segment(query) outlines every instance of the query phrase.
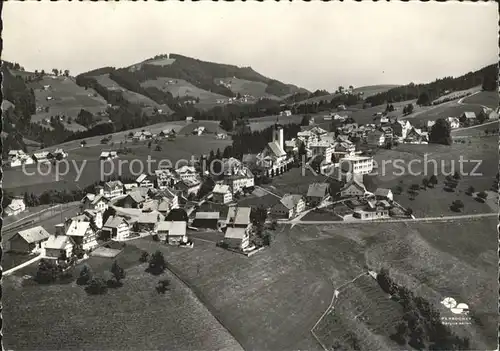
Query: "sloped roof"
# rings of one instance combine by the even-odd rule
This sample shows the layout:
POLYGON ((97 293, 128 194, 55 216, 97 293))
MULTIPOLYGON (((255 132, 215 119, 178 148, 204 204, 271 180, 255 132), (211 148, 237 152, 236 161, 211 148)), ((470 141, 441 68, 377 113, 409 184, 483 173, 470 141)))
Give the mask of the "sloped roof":
POLYGON ((158 211, 152 211, 150 212, 143 212, 139 217, 137 220, 138 223, 145 223, 143 224, 150 223, 156 223, 160 221, 162 221, 166 218, 158 211))
POLYGON ((104 195, 98 194, 100 195, 95 196, 91 203, 93 205, 97 204, 100 201, 109 202, 109 201, 104 195))
POLYGON ((75 225, 71 225, 68 229, 66 233, 66 235, 71 236, 79 236, 84 237, 90 225, 90 223, 86 221, 74 221, 75 225))
POLYGON ((216 184, 212 192, 218 194, 225 194, 229 192, 230 192, 230 187, 227 185, 220 184, 216 184))
POLYGON ((474 112, 466 111, 468 112, 464 112, 463 115, 464 116, 466 117, 464 118, 471 119, 475 119, 476 117, 476 116, 475 112, 474 112))
POLYGON ((354 178, 352 178, 351 181, 350 181, 347 183, 345 185, 341 190, 341 192, 347 189, 351 186, 354 186, 360 189, 365 192, 367 191, 366 188, 363 183, 354 178))
POLYGON ((40 226, 35 227, 20 231, 17 233, 28 243, 33 243, 41 241, 48 239, 50 235, 44 228, 40 226))
POLYGON ((255 163, 257 160, 257 155, 255 154, 244 154, 242 158, 242 162, 245 163, 255 163))
POLYGON ((268 146, 275 156, 278 157, 285 156, 286 154, 286 153, 281 147, 276 140, 268 143, 268 146))
POLYGON ((220 217, 220 213, 218 212, 197 212, 195 215, 195 219, 217 219, 217 221, 220 217))
POLYGON ((82 199, 81 201, 82 203, 86 201, 87 199, 91 201, 92 202, 95 198, 95 194, 87 193, 82 199))
POLYGON ((321 197, 321 198, 325 197, 328 191, 328 184, 326 183, 313 183, 309 185, 307 196, 310 197, 321 197))
POLYGON ((141 203, 145 200, 143 196, 142 196, 140 192, 132 191, 127 196, 127 197, 132 199, 133 201, 137 203, 141 203))
POLYGON ((106 186, 113 189, 116 188, 120 187, 122 188, 123 186, 122 182, 118 180, 114 181, 110 181, 105 183, 105 187, 106 186))
POLYGON ((224 238, 229 239, 238 239, 242 240, 246 235, 245 230, 245 228, 238 228, 228 227, 225 234, 224 238))
POLYGON ((57 235, 59 236, 50 235, 50 236, 45 244, 45 248, 50 249, 56 249, 61 250, 65 249, 68 245, 74 245, 74 242, 71 237, 64 235, 57 235))
POLYGON ((15 210, 21 208, 24 204, 24 200, 19 198, 14 198, 11 202, 8 207, 13 210, 15 210))
POLYGON ((116 228, 119 227, 124 221, 127 225, 128 223, 125 218, 124 218, 120 216, 110 216, 104 225, 104 227, 116 228))
POLYGON ((136 180, 137 183, 141 183, 143 181, 147 178, 147 175, 145 174, 141 174, 136 180))
POLYGON ((293 209, 302 199, 302 195, 294 194, 286 194, 288 195, 284 195, 280 202, 282 204, 288 209, 293 209))
POLYGON ((250 218, 251 208, 249 207, 243 207, 231 206, 233 207, 229 207, 227 216, 228 222, 232 219, 233 219, 233 223, 237 225, 246 225, 250 224, 250 218))
POLYGON ((387 197, 392 191, 390 189, 382 188, 377 188, 375 192, 374 191, 374 195, 379 196, 387 197))

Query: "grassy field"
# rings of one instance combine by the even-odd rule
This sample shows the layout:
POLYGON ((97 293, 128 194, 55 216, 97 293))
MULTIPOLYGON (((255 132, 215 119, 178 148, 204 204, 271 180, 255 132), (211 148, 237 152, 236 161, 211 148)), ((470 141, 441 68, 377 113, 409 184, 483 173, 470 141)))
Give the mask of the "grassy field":
MULTIPOLYGON (((82 108, 94 114, 105 111, 107 107, 107 102, 91 88, 86 89, 77 85, 73 77, 53 76, 45 76, 41 81, 28 84, 28 86, 34 90, 37 108, 42 108, 44 112, 39 112, 32 116, 32 122, 40 122, 44 119, 59 115, 64 115, 68 117, 76 118, 82 108), (49 89, 43 90, 45 85, 50 85, 49 89), (45 112, 45 107, 49 107, 49 111, 45 112), (47 100, 48 97, 52 97, 52 100, 47 100)), ((86 128, 74 122, 70 124, 63 122, 67 129, 75 131, 86 130, 86 128)))
POLYGON ((141 86, 145 88, 152 87, 158 88, 160 90, 165 92, 169 92, 175 97, 183 97, 188 96, 200 99, 200 104, 210 104, 215 105, 218 99, 222 99, 226 100, 227 97, 219 94, 213 93, 203 89, 199 88, 188 82, 184 80, 165 77, 159 77, 154 80, 148 80, 141 83, 141 86), (168 81, 173 81, 173 84, 168 84, 168 81))
POLYGON ((163 104, 159 104, 153 100, 148 97, 126 89, 122 87, 117 83, 110 78, 109 74, 105 74, 94 77, 99 85, 109 90, 122 92, 122 95, 124 99, 133 104, 137 104, 143 107, 146 112, 151 113, 153 108, 161 109, 165 115, 173 112, 167 105, 163 104))
POLYGON ((179 130, 178 134, 191 134, 195 128, 203 126, 204 128, 205 126, 205 133, 210 134, 212 134, 212 138, 215 137, 213 134, 221 133, 225 133, 227 134, 228 133, 219 126, 220 122, 218 121, 211 121, 201 120, 194 123, 187 123, 186 121, 185 126, 184 126, 179 130))
POLYGON ((369 176, 366 185, 373 188, 380 187, 393 189, 398 186, 403 187, 403 193, 395 196, 395 200, 399 202, 405 207, 409 207, 413 209, 415 217, 449 215, 454 213, 449 207, 454 200, 462 200, 465 205, 463 212, 472 214, 474 213, 493 212, 488 204, 480 203, 465 193, 468 187, 472 186, 478 191, 488 190, 492 186, 495 176, 498 171, 497 141, 495 137, 488 138, 474 139, 474 142, 463 144, 453 144, 449 146, 432 144, 420 145, 402 144, 391 150, 381 150, 373 157, 379 167, 377 176, 369 176), (459 162, 461 155, 465 161, 472 160, 463 164, 464 173, 469 174, 462 177, 455 192, 446 192, 443 185, 446 175, 460 170, 459 162), (420 190, 415 199, 411 200, 407 191, 412 184, 422 185, 422 179, 433 174, 437 174, 439 183, 434 189, 420 190), (403 166, 405 171, 403 175, 395 162, 396 159, 403 166), (481 160, 479 168, 472 173, 476 164, 473 160, 481 160), (392 162, 383 166, 383 162, 388 160, 392 162), (433 165, 436 160, 437 170, 433 165))
POLYGON ((499 127, 498 121, 491 121, 491 123, 486 122, 485 124, 480 125, 476 126, 473 128, 462 129, 458 129, 452 130, 452 134, 451 132, 452 137, 465 137, 463 136, 469 137, 486 136, 485 131, 488 130, 488 135, 494 134, 490 132, 494 130, 498 131, 498 125, 499 127))
POLYGON ((463 101, 463 103, 470 104, 477 104, 486 106, 493 109, 497 109, 500 103, 498 93, 494 92, 482 91, 482 92, 466 98, 463 101))
POLYGON ((280 98, 274 95, 270 94, 266 92, 267 84, 263 82, 259 82, 246 80, 232 77, 234 78, 216 78, 216 82, 220 81, 220 80, 227 84, 231 84, 230 90, 235 94, 239 93, 242 95, 249 95, 257 98, 280 99, 280 98))
MULTIPOLYGON (((110 173, 114 168, 114 174, 119 176, 120 168, 122 177, 138 176, 142 168, 137 161, 130 167, 132 160, 140 160, 143 166, 143 173, 148 171, 147 158, 151 156, 150 168, 152 172, 157 169, 160 160, 168 160, 175 166, 176 162, 180 160, 190 161, 192 156, 198 158, 203 154, 207 154, 212 150, 223 150, 226 146, 231 144, 231 140, 217 140, 213 135, 185 136, 180 135, 173 141, 162 140, 162 151, 153 151, 157 145, 153 144, 149 150, 147 141, 134 144, 129 140, 124 146, 131 149, 131 153, 123 155, 112 161, 113 168, 109 162, 102 167, 98 157, 103 150, 119 150, 119 141, 115 140, 116 145, 100 145, 76 149, 70 152, 67 160, 70 166, 68 173, 57 180, 55 167, 41 166, 49 172, 44 177, 38 173, 34 176, 23 173, 22 168, 16 168, 5 170, 3 183, 5 188, 15 194, 21 194, 26 191, 38 194, 50 189, 60 189, 65 188, 70 189, 83 188, 101 179, 101 174, 110 173), (76 164, 79 170, 83 168, 80 178, 76 180, 77 172, 76 164)), ((26 167, 31 172, 36 172, 36 166, 26 167)), ((65 166, 61 165, 61 172, 65 172, 65 166)), ((179 167, 186 163, 179 163, 179 167)), ((167 161, 163 161, 164 166, 167 161)))
MULTIPOLYGON (((241 350, 241 346, 233 338, 198 300, 190 290, 171 274, 167 272, 159 276, 153 276, 145 272, 146 264, 138 264, 140 251, 131 246, 116 258, 120 265, 127 270, 122 287, 109 290, 106 295, 95 296, 87 295, 83 288, 74 282, 68 284, 40 285, 29 281, 25 281, 18 275, 8 277, 3 279, 4 289, 4 344, 7 349, 25 350, 84 349, 99 349, 103 350, 116 349, 171 349, 194 350, 206 349, 221 350, 241 350), (163 295, 158 294, 154 289, 160 279, 169 279, 171 283, 170 290, 163 295)), ((91 257, 87 262, 94 272, 100 273, 109 269, 112 263, 111 259, 91 257)))
POLYGON ((477 92, 481 90, 481 86, 477 86, 472 88, 464 90, 451 92, 451 93, 444 95, 433 101, 433 103, 438 103, 445 100, 451 99, 455 100, 466 96, 466 94, 472 94, 477 92))
MULTIPOLYGON (((459 332, 469 336, 473 342, 473 349, 488 349, 496 344, 496 276, 497 272, 496 241, 496 219, 465 220, 445 223, 416 223, 406 224, 398 223, 362 224, 354 226, 326 225, 322 226, 298 225, 288 235, 298 239, 303 250, 310 250, 316 262, 320 262, 325 271, 332 276, 337 286, 350 280, 341 274, 361 271, 363 266, 377 271, 383 267, 387 267, 398 284, 411 288, 416 294, 424 297, 443 313, 440 303, 444 297, 450 296, 467 303, 478 321, 459 332)), ((393 345, 387 337, 399 316, 398 306, 391 303, 367 276, 342 289, 333 312, 329 313, 318 326, 315 332, 328 347, 346 337, 346 330, 352 330, 362 349, 379 350, 391 349, 393 345), (360 313, 364 318, 352 319, 360 313)))
POLYGON ((366 98, 371 96, 374 95, 385 92, 391 89, 400 86, 398 85, 386 84, 388 85, 377 85, 365 86, 353 89, 355 93, 363 93, 363 98, 367 99, 366 98))
POLYGON ((146 60, 142 62, 132 65, 129 68, 130 71, 140 70, 144 64, 153 65, 164 66, 172 64, 175 60, 176 59, 161 58, 160 59, 156 59, 146 60))
POLYGON ((259 131, 267 128, 273 126, 277 122, 280 124, 290 124, 294 123, 298 124, 302 121, 303 115, 293 115, 291 116, 268 116, 260 118, 249 119, 249 125, 252 131, 259 131))

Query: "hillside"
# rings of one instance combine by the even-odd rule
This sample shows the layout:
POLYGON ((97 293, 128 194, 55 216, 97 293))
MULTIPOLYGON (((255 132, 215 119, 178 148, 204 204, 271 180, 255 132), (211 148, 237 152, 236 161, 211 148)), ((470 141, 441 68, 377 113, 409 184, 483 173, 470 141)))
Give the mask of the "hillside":
POLYGON ((490 91, 496 91, 498 74, 498 68, 497 64, 493 64, 476 71, 468 73, 458 77, 452 77, 450 76, 438 79, 432 82, 424 84, 417 84, 411 83, 391 89, 385 92, 381 92, 366 98, 366 102, 370 103, 374 106, 384 104, 387 102, 396 102, 417 99, 421 100, 422 104, 428 104, 442 96, 455 91, 471 89, 476 86, 481 86, 483 90, 490 91))

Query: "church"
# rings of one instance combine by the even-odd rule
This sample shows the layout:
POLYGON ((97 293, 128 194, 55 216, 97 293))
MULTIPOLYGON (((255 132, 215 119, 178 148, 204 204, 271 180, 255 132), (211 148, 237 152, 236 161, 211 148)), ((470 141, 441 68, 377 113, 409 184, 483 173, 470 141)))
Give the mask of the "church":
POLYGON ((272 177, 282 174, 290 168, 293 161, 293 157, 291 157, 285 152, 284 145, 284 134, 283 127, 276 123, 273 132, 273 140, 267 144, 263 151, 257 156, 259 163, 265 170, 267 176, 272 177))

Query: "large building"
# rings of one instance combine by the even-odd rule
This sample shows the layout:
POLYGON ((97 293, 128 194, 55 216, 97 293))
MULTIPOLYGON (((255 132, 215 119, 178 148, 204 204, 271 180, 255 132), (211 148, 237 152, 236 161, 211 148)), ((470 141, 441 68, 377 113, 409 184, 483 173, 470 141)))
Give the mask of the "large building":
POLYGON ((340 165, 343 172, 355 173, 364 174, 368 174, 372 172, 373 168, 373 158, 365 156, 348 156, 340 159, 340 165))
POLYGON ((330 164, 332 161, 333 148, 331 144, 326 141, 321 141, 321 140, 316 142, 310 143, 308 147, 310 151, 311 157, 316 157, 320 156, 323 157, 325 165, 326 164, 330 164))
POLYGON ((287 156, 287 154, 284 149, 284 134, 283 129, 281 125, 275 125, 273 133, 273 141, 269 142, 262 152, 258 155, 259 163, 262 166, 266 169, 266 175, 273 176, 281 174, 285 172, 293 161, 293 158, 287 156))

